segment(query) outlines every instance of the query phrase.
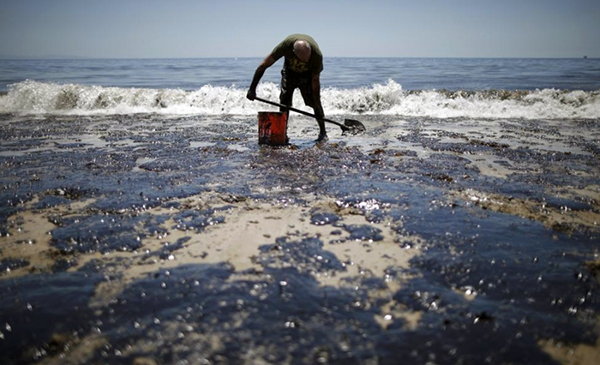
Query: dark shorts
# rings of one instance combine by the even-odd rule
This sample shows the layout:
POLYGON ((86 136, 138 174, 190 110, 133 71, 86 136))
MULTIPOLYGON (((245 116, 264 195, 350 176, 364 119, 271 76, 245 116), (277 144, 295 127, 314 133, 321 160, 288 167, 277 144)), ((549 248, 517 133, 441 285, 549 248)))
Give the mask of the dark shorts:
POLYGON ((292 106, 293 92, 294 94, 295 89, 299 89, 303 98, 305 104, 310 107, 314 107, 311 80, 311 72, 301 73, 297 73, 287 69, 283 68, 281 72, 282 76, 281 85, 280 103, 288 106, 292 106))

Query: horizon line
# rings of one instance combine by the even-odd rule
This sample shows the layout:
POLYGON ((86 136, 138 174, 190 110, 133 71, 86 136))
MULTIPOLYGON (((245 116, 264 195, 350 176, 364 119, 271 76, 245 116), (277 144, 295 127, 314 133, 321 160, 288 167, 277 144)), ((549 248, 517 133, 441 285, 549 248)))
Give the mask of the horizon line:
MULTIPOLYGON (((22 56, 0 55, 0 60, 147 60, 190 59, 261 59, 265 56, 206 56, 172 57, 108 57, 74 56, 22 56)), ((329 59, 341 58, 372 59, 463 59, 599 59, 600 57, 583 55, 583 56, 517 56, 334 56, 324 57, 324 60, 329 59)))

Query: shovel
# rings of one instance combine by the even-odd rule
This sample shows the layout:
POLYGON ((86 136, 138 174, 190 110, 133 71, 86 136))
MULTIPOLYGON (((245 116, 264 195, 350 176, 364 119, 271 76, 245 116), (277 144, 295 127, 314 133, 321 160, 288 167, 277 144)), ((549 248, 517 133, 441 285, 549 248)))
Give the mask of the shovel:
MULTIPOLYGON (((350 119, 345 119, 343 124, 329 119, 323 118, 324 121, 330 123, 334 124, 340 127, 343 131, 342 135, 346 135, 347 132, 352 135, 356 135, 362 133, 366 131, 366 127, 360 122, 356 120, 350 119)), ((311 117, 316 118, 314 114, 278 103, 268 100, 257 97, 255 97, 255 101, 256 100, 275 106, 289 110, 311 117)))

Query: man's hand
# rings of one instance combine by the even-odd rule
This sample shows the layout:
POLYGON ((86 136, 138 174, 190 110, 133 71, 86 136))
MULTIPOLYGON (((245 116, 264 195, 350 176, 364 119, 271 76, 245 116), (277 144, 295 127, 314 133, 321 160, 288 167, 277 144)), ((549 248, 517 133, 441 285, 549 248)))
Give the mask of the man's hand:
POLYGON ((256 96, 256 91, 253 89, 249 89, 246 96, 247 98, 248 99, 252 101, 255 100, 256 96))

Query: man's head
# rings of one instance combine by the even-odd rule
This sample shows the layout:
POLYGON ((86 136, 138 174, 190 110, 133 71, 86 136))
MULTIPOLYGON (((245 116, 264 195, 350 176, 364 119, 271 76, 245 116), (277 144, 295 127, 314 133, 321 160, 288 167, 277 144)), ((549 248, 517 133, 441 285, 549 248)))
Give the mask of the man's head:
POLYGON ((311 53, 311 49, 310 45, 307 41, 301 40, 299 40, 294 43, 293 50, 294 53, 299 60, 305 63, 307 63, 310 59, 311 53))

